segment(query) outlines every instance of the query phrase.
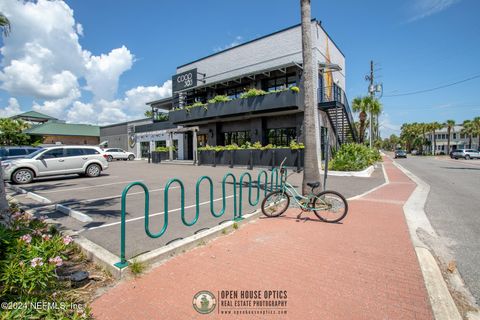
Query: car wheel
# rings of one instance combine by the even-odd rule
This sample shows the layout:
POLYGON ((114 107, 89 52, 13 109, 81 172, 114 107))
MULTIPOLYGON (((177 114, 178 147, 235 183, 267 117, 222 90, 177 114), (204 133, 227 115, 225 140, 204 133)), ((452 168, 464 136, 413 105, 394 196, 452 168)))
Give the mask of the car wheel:
POLYGON ((128 158, 129 161, 133 161, 135 157, 134 155, 129 155, 128 158))
POLYGON ((87 168, 85 174, 89 177, 97 177, 100 175, 101 171, 101 167, 97 164, 90 164, 87 168))
POLYGON ((113 157, 110 155, 107 156, 107 161, 109 162, 113 161, 113 157))
POLYGON ((470 156, 468 155, 466 155, 465 158, 465 160, 470 160, 470 156))
POLYGON ((34 178, 34 174, 32 170, 24 168, 16 170, 13 174, 12 177, 13 182, 17 184, 26 184, 32 182, 33 178, 34 178))

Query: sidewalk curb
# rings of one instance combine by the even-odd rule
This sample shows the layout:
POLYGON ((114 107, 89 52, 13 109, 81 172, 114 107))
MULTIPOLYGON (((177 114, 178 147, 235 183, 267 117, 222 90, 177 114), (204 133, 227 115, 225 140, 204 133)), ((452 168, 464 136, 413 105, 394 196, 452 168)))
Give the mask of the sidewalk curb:
POLYGON ((93 220, 90 216, 79 211, 74 210, 66 206, 59 204, 55 204, 55 209, 60 212, 70 216, 75 219, 82 222, 92 222, 93 220))
POLYGON ((422 229, 433 237, 438 238, 426 215, 424 209, 430 189, 429 185, 399 164, 392 160, 392 163, 413 181, 417 184, 417 186, 404 205, 403 209, 412 242, 415 250, 429 298, 435 320, 462 320, 460 313, 450 293, 437 263, 426 244, 417 236, 417 231, 422 229))
POLYGON ((27 191, 24 189, 17 186, 13 185, 9 183, 6 183, 6 186, 11 189, 20 194, 22 194, 26 195, 26 197, 34 200, 41 203, 46 204, 50 204, 53 202, 52 201, 44 197, 32 192, 27 191))

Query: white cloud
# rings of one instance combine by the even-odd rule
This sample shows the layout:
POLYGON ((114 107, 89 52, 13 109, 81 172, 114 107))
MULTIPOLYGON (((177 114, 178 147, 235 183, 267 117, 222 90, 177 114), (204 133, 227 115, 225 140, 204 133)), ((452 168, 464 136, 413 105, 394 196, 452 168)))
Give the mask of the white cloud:
POLYGON ((83 27, 82 24, 78 23, 76 25, 76 31, 78 35, 82 36, 84 35, 83 31, 83 27))
POLYGON ((88 89, 93 92, 96 99, 112 99, 117 91, 119 77, 126 71, 132 67, 133 61, 133 56, 125 46, 120 47, 122 48, 113 49, 108 55, 103 54, 99 56, 91 56, 86 63, 86 67, 87 71, 85 77, 87 81, 88 89))
POLYGON ((407 22, 411 22, 425 18, 432 15, 440 12, 461 1, 462 0, 415 0, 412 8, 413 16, 407 22))
POLYGON ((113 100, 117 93, 119 77, 133 66, 134 56, 124 45, 105 54, 94 55, 79 44, 79 37, 84 35, 83 26, 74 19, 73 10, 63 1, 38 0, 34 2, 13 0, 1 0, 0 11, 8 17, 12 24, 12 33, 2 41, 4 45, 0 50, 2 57, 0 68, 0 88, 13 95, 20 95, 33 98, 33 109, 56 117, 82 121, 94 122, 98 120, 87 108, 89 104, 95 114, 106 116, 105 109, 122 119, 134 115, 139 109, 140 94, 144 92, 146 99, 150 96, 164 96, 163 87, 138 87, 117 103, 113 100), (94 97, 93 102, 78 101, 82 90, 90 90, 94 97), (133 111, 111 110, 111 108, 125 109, 125 101, 134 105, 133 111), (80 88, 78 79, 85 79, 87 86, 80 88))
POLYGON ((388 113, 383 113, 380 117, 380 124, 379 122, 381 136, 382 138, 386 138, 390 136, 392 134, 399 136, 400 132, 401 125, 393 123, 388 113))
POLYGON ((162 86, 148 86, 150 87, 140 86, 126 91, 122 99, 109 100, 103 99, 94 101, 88 104, 79 102, 75 102, 66 115, 66 120, 69 122, 90 123, 103 125, 120 122, 143 117, 144 113, 147 108, 146 103, 152 101, 157 100, 171 96, 172 92, 171 85, 171 80, 167 80, 162 86))
POLYGON ((9 98, 8 105, 8 106, 4 108, 0 108, 0 117, 3 118, 11 117, 12 116, 18 114, 22 112, 19 104, 16 98, 9 98))
POLYGON ((64 118, 67 108, 71 106, 72 103, 81 97, 81 94, 79 88, 74 88, 70 90, 67 96, 57 99, 51 100, 47 100, 42 103, 39 103, 35 101, 33 103, 32 109, 37 111, 60 119, 64 118))
POLYGON ((214 48, 214 52, 217 52, 225 50, 233 47, 238 45, 242 43, 243 37, 241 36, 236 36, 234 40, 230 43, 226 45, 222 46, 219 46, 214 48))

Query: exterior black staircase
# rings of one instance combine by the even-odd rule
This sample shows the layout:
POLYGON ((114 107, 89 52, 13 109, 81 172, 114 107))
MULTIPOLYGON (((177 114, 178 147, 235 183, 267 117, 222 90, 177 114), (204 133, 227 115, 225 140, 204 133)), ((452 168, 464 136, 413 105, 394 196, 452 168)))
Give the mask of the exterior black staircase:
POLYGON ((319 109, 326 112, 328 118, 338 142, 340 145, 349 142, 358 142, 358 137, 351 110, 345 93, 340 87, 336 86, 320 88, 318 94, 318 103, 319 109))

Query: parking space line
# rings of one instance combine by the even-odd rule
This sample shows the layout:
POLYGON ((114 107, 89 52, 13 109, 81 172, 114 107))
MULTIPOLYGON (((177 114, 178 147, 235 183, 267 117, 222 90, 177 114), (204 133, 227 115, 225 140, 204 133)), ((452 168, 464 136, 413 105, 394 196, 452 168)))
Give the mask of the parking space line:
MULTIPOLYGON (((68 205, 80 203, 85 203, 111 199, 120 198, 122 197, 121 193, 120 195, 110 196, 98 198, 91 199, 87 199, 75 201, 65 202, 67 203, 61 203, 64 205, 68 205)), ((135 195, 142 194, 144 193, 144 191, 140 191, 138 192, 132 192, 127 194, 127 198, 129 196, 135 195)), ((151 193, 165 190, 165 188, 157 188, 159 189, 155 189, 149 190, 149 193, 151 193)), ((179 186, 169 187, 170 191, 172 189, 176 189, 180 188, 179 186)))
POLYGON ((144 181, 142 180, 131 180, 129 181, 124 181, 112 183, 103 184, 97 185, 80 187, 64 189, 57 190, 43 191, 39 192, 39 190, 37 193, 43 194, 61 192, 70 191, 86 189, 92 188, 101 187, 119 184, 128 183, 139 181, 144 181))
MULTIPOLYGON (((120 221, 102 225, 83 229, 78 232, 79 233, 86 231, 104 228, 120 224, 122 222, 120 221)), ((126 223, 139 220, 145 219, 144 215, 139 217, 128 219, 127 218, 126 223)), ((152 217, 164 214, 164 210, 163 212, 160 212, 149 215, 149 217, 152 217)), ((211 201, 206 201, 198 204, 201 206, 211 203, 209 202, 211 201)), ((181 210, 181 208, 178 208, 174 209, 168 211, 170 212, 176 212, 181 210)), ((196 203, 192 205, 186 206, 185 209, 196 207, 196 203)), ((223 199, 223 196, 222 198, 218 198, 213 200, 214 203, 223 199)), ((225 199, 231 198, 234 196, 232 195, 225 197, 225 199)))

